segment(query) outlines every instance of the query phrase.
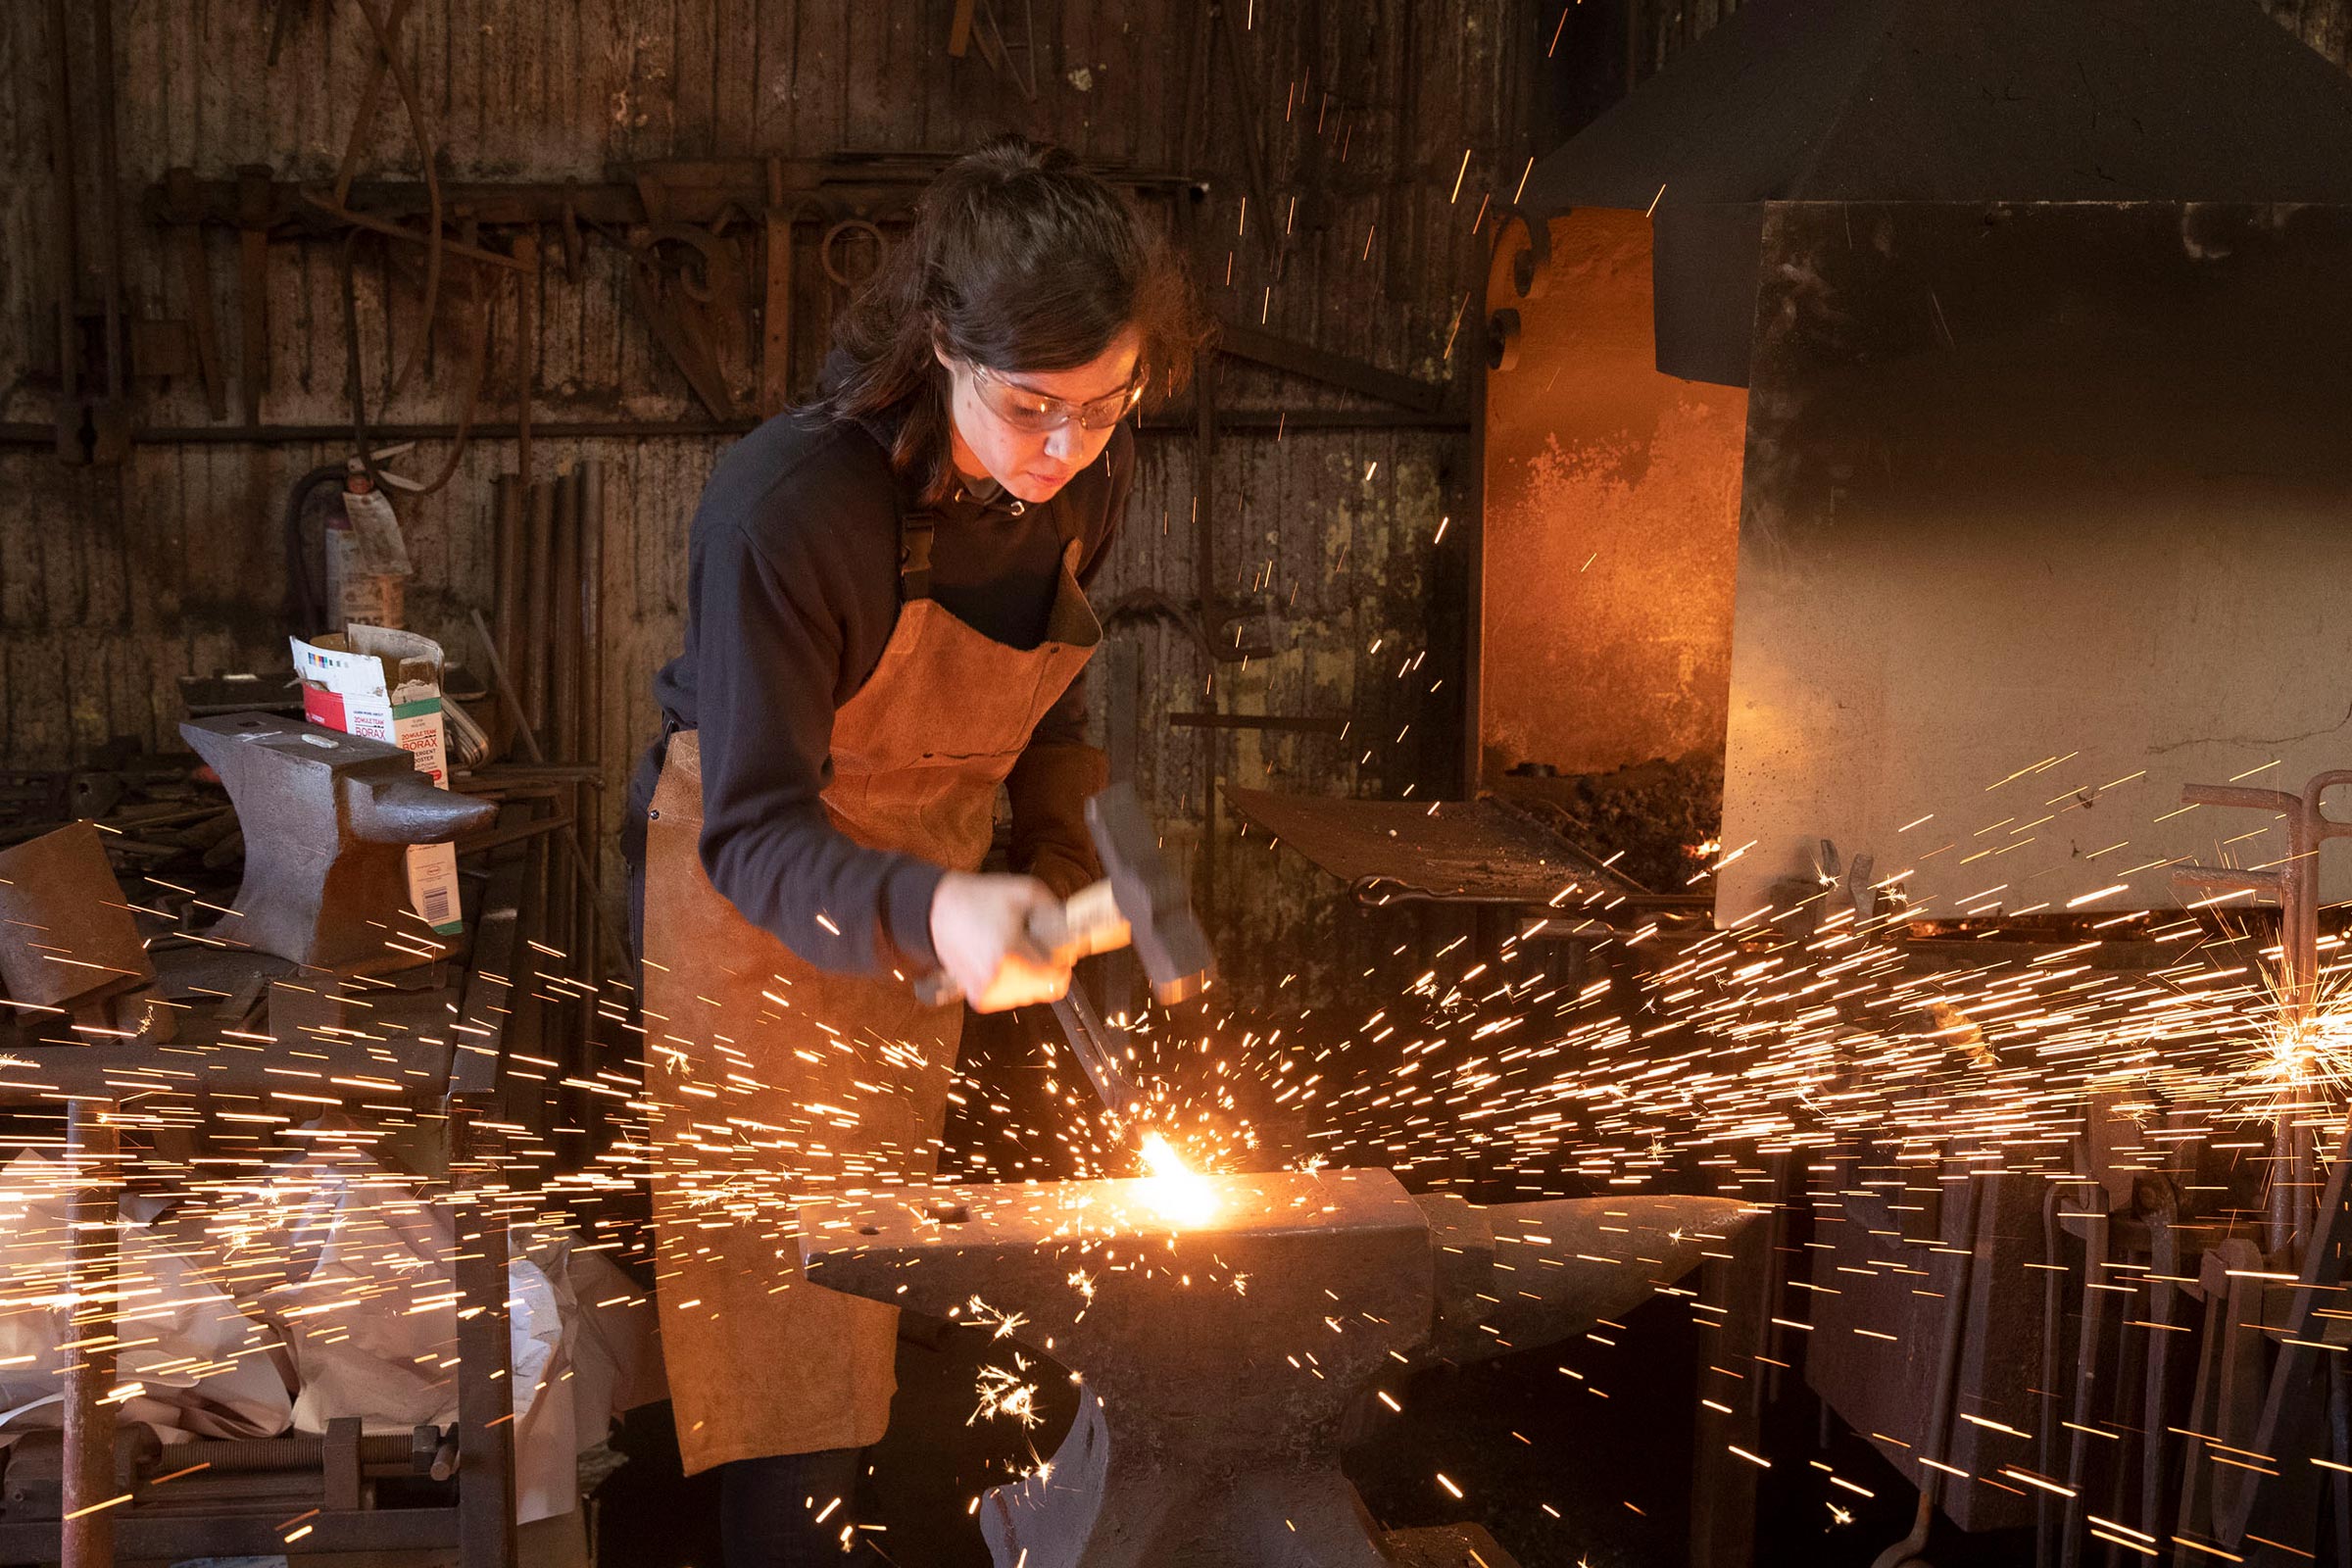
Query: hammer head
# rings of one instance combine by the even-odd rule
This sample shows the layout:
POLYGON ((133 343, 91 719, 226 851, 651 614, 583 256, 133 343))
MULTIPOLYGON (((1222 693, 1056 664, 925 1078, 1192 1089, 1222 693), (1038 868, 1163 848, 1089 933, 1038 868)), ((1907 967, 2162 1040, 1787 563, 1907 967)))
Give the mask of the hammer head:
POLYGON ((1214 977, 1216 959, 1191 906, 1188 890, 1168 865, 1153 829, 1131 786, 1118 783, 1091 798, 1085 806, 1090 831, 1120 912, 1131 928, 1131 943, 1162 1005, 1189 1000, 1206 987, 1214 977))

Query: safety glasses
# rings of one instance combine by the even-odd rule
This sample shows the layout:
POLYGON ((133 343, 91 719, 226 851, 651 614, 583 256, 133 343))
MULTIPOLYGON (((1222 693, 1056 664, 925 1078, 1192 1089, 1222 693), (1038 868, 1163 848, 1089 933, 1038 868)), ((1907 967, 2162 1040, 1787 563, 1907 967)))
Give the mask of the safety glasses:
POLYGON ((1113 425, 1137 406, 1147 386, 1141 368, 1126 388, 1084 404, 1073 403, 1013 384, 987 367, 967 361, 980 400, 1003 421, 1026 433, 1042 434, 1057 430, 1074 419, 1083 429, 1100 430, 1113 425))

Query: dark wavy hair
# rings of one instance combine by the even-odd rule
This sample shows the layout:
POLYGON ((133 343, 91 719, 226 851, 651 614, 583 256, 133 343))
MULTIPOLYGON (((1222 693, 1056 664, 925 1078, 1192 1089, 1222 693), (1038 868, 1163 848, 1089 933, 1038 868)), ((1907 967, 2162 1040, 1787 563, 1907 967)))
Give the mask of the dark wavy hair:
POLYGON ((1182 388, 1204 337, 1191 284, 1177 256, 1127 197, 1080 168, 1067 151, 1009 134, 994 138, 947 168, 919 198, 915 221, 835 324, 836 370, 817 407, 832 417, 898 422, 890 454, 896 470, 915 478, 926 504, 944 500, 955 488, 947 374, 934 354, 935 343, 952 356, 1010 373, 1065 369, 1096 360, 1131 324, 1141 339, 1139 368, 1161 396, 1182 388))

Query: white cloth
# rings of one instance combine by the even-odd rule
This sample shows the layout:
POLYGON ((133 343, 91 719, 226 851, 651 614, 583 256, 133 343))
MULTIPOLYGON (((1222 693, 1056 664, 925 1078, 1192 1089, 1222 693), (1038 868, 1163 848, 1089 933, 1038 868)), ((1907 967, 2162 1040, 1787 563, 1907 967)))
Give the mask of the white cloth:
MULTIPOLYGON (((321 1149, 243 1181, 171 1202, 126 1203, 121 1229, 119 1387, 124 1418, 154 1425, 166 1441, 322 1431, 331 1419, 357 1416, 368 1432, 404 1433, 418 1424, 450 1425, 457 1419, 457 1322, 453 1228, 446 1208, 417 1197, 411 1183, 359 1152, 321 1149)), ((577 1506, 577 1453, 604 1441, 620 1411, 663 1396, 651 1298, 598 1252, 577 1252, 568 1233, 518 1228, 510 1233, 509 1302, 518 1523, 567 1513, 577 1506)), ((71 1295, 67 1169, 28 1151, 0 1171, 0 1431, 60 1423, 71 1295)))

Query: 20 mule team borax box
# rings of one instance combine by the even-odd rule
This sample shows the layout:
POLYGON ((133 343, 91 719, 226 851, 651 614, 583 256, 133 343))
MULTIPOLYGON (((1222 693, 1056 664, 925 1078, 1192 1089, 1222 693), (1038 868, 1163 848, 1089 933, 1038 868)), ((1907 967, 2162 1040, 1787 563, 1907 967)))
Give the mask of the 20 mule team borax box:
MULTIPOLYGON (((446 742, 441 684, 444 655, 439 643, 414 632, 351 623, 343 635, 324 635, 311 641, 290 637, 294 665, 302 681, 305 719, 326 728, 397 745, 411 753, 416 768, 440 788, 448 788, 446 742)), ((446 843, 409 846, 406 858, 411 906, 437 934, 452 935, 463 930, 454 844, 446 843)))

